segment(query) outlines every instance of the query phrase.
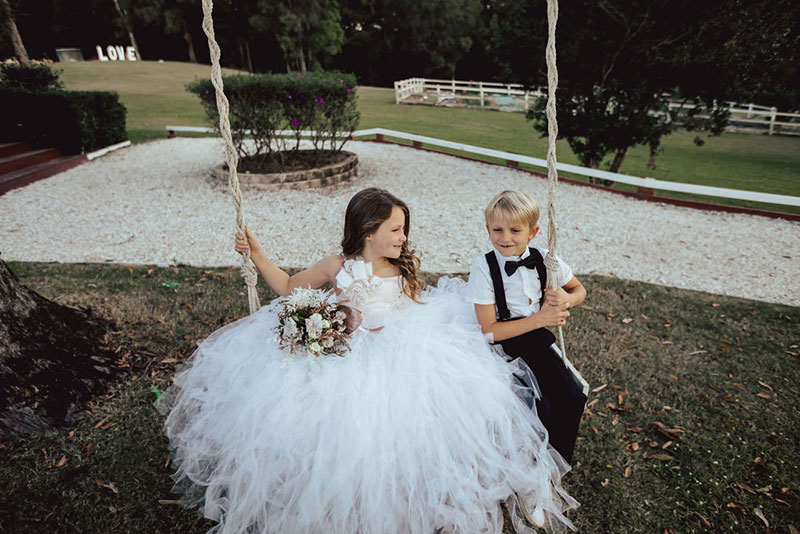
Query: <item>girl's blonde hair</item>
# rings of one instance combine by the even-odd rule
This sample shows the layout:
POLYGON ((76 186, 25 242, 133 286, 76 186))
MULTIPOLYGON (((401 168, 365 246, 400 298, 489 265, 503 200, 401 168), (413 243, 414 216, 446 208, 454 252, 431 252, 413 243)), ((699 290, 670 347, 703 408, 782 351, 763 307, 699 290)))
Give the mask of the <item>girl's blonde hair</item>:
MULTIPOLYGON (((351 257, 359 255, 363 249, 366 237, 377 231, 378 227, 390 217, 394 207, 400 208, 405 215, 404 234, 408 238, 410 226, 410 214, 408 206, 401 200, 383 189, 373 188, 367 188, 356 193, 349 202, 345 215, 344 234, 342 242, 342 252, 345 257, 351 257)), ((420 302, 420 297, 425 284, 418 276, 420 261, 407 239, 403 242, 399 259, 387 258, 389 262, 398 267, 404 280, 403 289, 408 296, 416 302, 420 302)))
POLYGON ((519 222, 526 223, 532 228, 537 227, 539 216, 539 209, 538 205, 534 199, 521 191, 505 190, 494 197, 490 202, 485 210, 485 219, 487 224, 490 224, 491 219, 496 218, 512 222, 519 222))

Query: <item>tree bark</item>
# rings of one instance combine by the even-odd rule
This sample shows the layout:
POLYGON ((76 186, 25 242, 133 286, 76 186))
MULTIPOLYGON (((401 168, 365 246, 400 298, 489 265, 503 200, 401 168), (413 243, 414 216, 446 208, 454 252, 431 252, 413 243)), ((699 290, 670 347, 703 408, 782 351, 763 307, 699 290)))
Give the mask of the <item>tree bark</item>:
POLYGON ((17 27, 13 13, 7 0, 0 0, 0 16, 5 19, 6 30, 11 40, 15 55, 20 64, 25 67, 29 67, 32 65, 17 27))
POLYGON ((625 158, 628 150, 628 147, 617 151, 610 167, 610 172, 618 173, 625 158))
POLYGON ((123 24, 129 36, 131 43, 135 50, 136 55, 138 60, 143 60, 139 50, 133 31, 126 13, 122 10, 118 2, 118 0, 114 0, 114 3, 119 14, 121 18, 123 24))
POLYGON ((69 425, 85 416, 84 404, 92 398, 107 391, 118 370, 116 354, 105 345, 106 334, 113 327, 108 321, 94 317, 89 310, 63 306, 50 301, 21 284, 4 262, 0 259, 0 442, 56 426, 69 425))
POLYGON ((197 63, 197 58, 193 44, 192 38, 186 18, 184 11, 180 11, 181 20, 183 29, 183 38, 187 46, 188 50, 189 57, 189 61, 193 63, 197 63))

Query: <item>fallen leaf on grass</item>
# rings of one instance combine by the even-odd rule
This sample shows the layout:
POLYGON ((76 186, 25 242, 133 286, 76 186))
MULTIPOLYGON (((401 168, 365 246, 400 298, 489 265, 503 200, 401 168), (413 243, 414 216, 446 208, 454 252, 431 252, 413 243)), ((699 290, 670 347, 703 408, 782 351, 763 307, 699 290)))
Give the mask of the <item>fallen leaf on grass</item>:
POLYGON ((55 464, 55 467, 58 468, 62 467, 67 464, 67 460, 66 456, 62 456, 60 460, 55 464))
POLYGON ((87 444, 85 448, 85 455, 87 458, 91 456, 93 452, 94 444, 90 442, 90 443, 87 444))
POLYGON ((111 482, 107 483, 105 482, 101 479, 95 479, 95 481, 97 485, 108 489, 112 491, 113 493, 118 494, 119 492, 115 485, 111 482))
POLYGON ((628 467, 626 467, 624 473, 624 477, 627 478, 631 476, 632 470, 630 466, 628 467))
POLYGON ((671 428, 660 422, 656 421, 651 423, 651 426, 655 426, 658 431, 669 439, 674 440, 678 438, 680 433, 685 433, 685 429, 679 427, 675 427, 671 428))
POLYGON ((176 505, 180 504, 180 501, 176 500, 172 500, 160 499, 162 500, 158 500, 158 503, 162 505, 176 505))
POLYGON ((673 459, 674 458, 670 455, 666 454, 656 454, 652 455, 648 453, 644 453, 644 458, 662 461, 669 461, 673 459))
POLYGON ((626 449, 631 452, 635 452, 639 450, 640 448, 639 444, 637 442, 633 442, 626 445, 626 449))
POLYGON ((769 400, 772 400, 773 396, 766 393, 760 392, 761 393, 757 393, 756 396, 769 400))
POLYGON ((633 319, 631 318, 624 318, 623 320, 622 318, 622 323, 627 324, 633 321, 633 319))
POLYGON ((593 393, 597 393, 601 391, 607 387, 607 384, 602 384, 602 385, 595 388, 590 391, 593 393))
POLYGON ((597 428, 592 425, 590 425, 590 427, 595 434, 599 434, 599 432, 597 428))
POLYGON ((754 515, 756 515, 764 524, 767 529, 769 529, 770 525, 768 521, 759 507, 756 507, 753 511, 754 515))
POLYGON ((736 482, 736 484, 739 488, 752 494, 754 495, 757 493, 751 487, 746 484, 740 482, 736 482))
POLYGON ((698 516, 706 526, 710 528, 712 526, 711 525, 707 519, 701 514, 699 512, 695 511, 694 514, 698 516))
POLYGON ((608 478, 606 478, 602 483, 601 481, 601 486, 605 487, 609 485, 609 481, 610 482, 608 478))

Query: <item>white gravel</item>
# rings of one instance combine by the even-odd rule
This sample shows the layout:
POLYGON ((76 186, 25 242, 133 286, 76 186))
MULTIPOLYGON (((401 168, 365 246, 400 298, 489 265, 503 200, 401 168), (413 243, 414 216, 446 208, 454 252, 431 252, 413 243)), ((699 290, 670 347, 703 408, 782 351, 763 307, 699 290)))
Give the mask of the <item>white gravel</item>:
MULTIPOLYGON (((233 203, 224 185, 212 181, 211 169, 225 159, 221 140, 177 138, 132 146, 0 197, 0 249, 4 260, 142 264, 239 265, 232 245, 235 220, 233 203)), ((800 223, 748 215, 708 212, 635 200, 583 187, 560 184, 558 191, 558 254, 578 273, 592 273, 799 306, 800 288, 796 280, 800 272, 800 223)), ((546 181, 523 172, 393 145, 352 142, 346 147, 360 156, 360 175, 347 185, 318 191, 244 192, 245 219, 276 263, 285 267, 305 267, 325 255, 338 252, 344 209, 353 192, 368 186, 384 187, 408 203, 412 211, 411 241, 421 253, 424 271, 467 272, 474 258, 490 248, 483 221, 483 209, 493 195, 503 189, 521 189, 533 195, 542 207, 542 230, 534 242, 541 247, 546 243, 546 181)))

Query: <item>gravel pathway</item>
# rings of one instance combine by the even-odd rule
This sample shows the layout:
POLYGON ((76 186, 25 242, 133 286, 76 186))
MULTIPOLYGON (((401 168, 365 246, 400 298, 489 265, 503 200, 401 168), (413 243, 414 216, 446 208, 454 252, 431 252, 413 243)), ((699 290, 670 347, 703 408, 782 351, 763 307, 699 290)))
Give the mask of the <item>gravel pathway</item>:
MULTIPOLYGON (((221 140, 180 138, 135 145, 0 197, 0 248, 4 260, 146 264, 237 265, 239 259, 233 251, 234 208, 225 186, 211 179, 211 169, 225 158, 221 140)), ((578 273, 592 273, 799 306, 800 288, 795 280, 800 274, 800 223, 748 215, 707 212, 631 199, 583 187, 561 184, 558 191, 559 254, 578 273)), ((521 189, 533 195, 542 205, 542 231, 534 242, 541 247, 546 243, 546 181, 515 170, 392 145, 352 141, 347 148, 360 156, 360 175, 350 184, 325 190, 273 192, 244 191, 245 218, 275 262, 286 267, 306 266, 327 254, 337 253, 345 205, 354 192, 366 186, 384 187, 407 202, 412 210, 411 242, 420 251, 425 271, 467 272, 474 258, 490 248, 481 213, 492 196, 504 188, 521 189)))

